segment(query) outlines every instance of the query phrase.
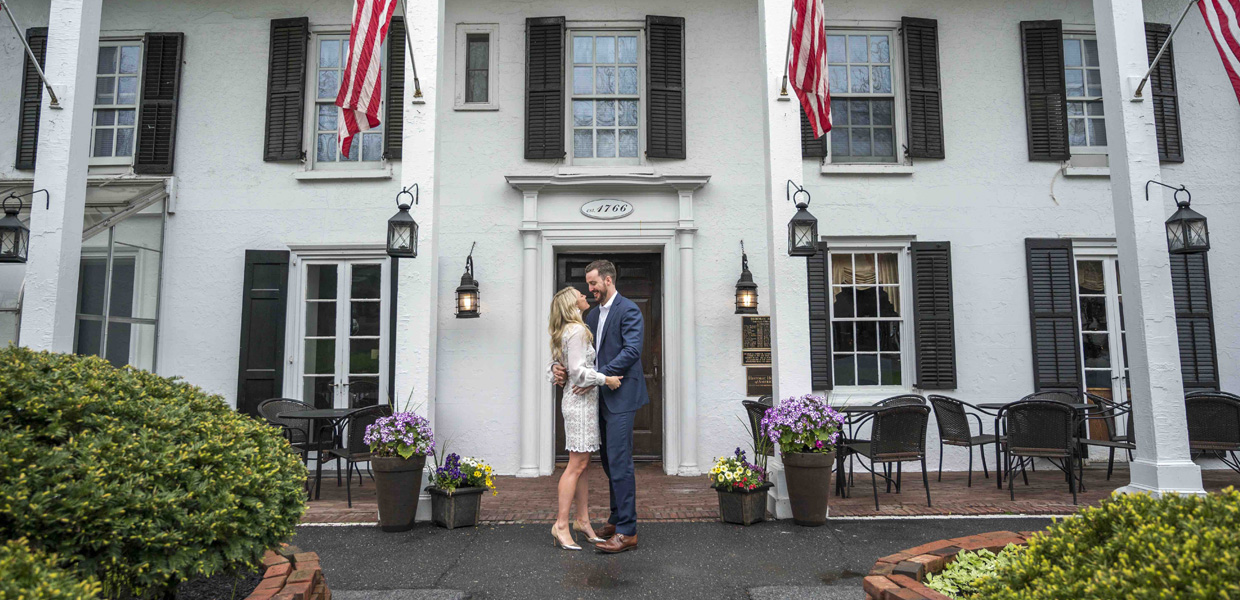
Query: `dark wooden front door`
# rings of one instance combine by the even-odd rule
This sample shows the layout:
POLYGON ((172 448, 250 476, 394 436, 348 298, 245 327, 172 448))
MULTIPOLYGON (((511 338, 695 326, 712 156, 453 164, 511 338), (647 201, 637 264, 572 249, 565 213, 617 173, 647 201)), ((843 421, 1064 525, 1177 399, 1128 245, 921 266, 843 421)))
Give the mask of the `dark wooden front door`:
MULTIPOLYGON (((635 303, 641 310, 645 324, 644 345, 641 358, 650 402, 636 412, 634 423, 634 456, 636 460, 662 460, 663 437, 662 424, 662 376, 663 372, 662 341, 662 291, 661 254, 616 254, 604 255, 582 254, 559 254, 556 263, 556 291, 571 284, 586 295, 593 311, 597 304, 588 289, 585 279, 585 267, 594 260, 605 259, 612 261, 617 267, 617 288, 622 295, 635 303)), ((556 386, 556 439, 556 459, 566 459, 562 414, 560 410, 561 389, 556 386)))

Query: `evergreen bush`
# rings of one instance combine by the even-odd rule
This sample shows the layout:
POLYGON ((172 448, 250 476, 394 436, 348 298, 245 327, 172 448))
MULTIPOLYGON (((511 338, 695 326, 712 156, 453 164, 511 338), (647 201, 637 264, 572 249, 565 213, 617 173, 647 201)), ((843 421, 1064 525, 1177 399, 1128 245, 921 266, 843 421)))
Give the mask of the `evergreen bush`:
POLYGON ((99 583, 92 579, 80 580, 76 574, 60 567, 55 556, 50 556, 30 547, 26 538, 11 540, 0 546, 0 600, 92 600, 98 597, 99 583))
POLYGON ((277 429, 234 411, 222 400, 182 381, 131 368, 115 368, 104 359, 9 348, 0 350, 0 536, 11 539, 25 537, 87 576, 100 580, 105 597, 157 597, 185 580, 255 565, 264 551, 291 537, 304 509, 304 468, 277 429))

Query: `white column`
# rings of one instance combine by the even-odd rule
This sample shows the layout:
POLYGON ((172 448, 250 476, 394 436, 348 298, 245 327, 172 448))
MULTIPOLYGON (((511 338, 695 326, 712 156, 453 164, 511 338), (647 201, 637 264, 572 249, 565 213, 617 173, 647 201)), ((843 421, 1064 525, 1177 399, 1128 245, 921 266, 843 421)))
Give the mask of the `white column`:
POLYGON ((1093 0, 1102 69, 1112 196, 1123 291, 1131 391, 1137 443, 1128 491, 1203 493, 1200 469, 1190 460, 1175 315, 1164 225, 1167 215, 1161 195, 1147 202, 1143 193, 1146 181, 1161 178, 1151 101, 1131 102, 1130 82, 1140 78, 1149 67, 1141 3, 1128 0, 1093 0))
POLYGON ((32 196, 29 258, 25 273, 25 288, 20 337, 21 343, 33 349, 72 352, 73 346, 86 187, 101 8, 101 0, 52 0, 50 7, 45 73, 53 87, 61 108, 49 109, 49 96, 44 91, 39 130, 34 189, 47 189, 51 204, 45 203, 42 194, 32 196))
POLYGON ((522 267, 521 388, 520 417, 520 465, 517 477, 538 477, 538 433, 537 404, 541 374, 545 371, 538 363, 539 313, 532 308, 538 305, 538 282, 539 230, 523 229, 521 233, 523 245, 522 267))
MULTIPOLYGON (((405 3, 408 9, 406 25, 421 85, 422 98, 415 98, 411 60, 406 49, 406 61, 403 121, 403 153, 400 163, 401 187, 419 186, 420 202, 409 210, 419 225, 419 246, 417 259, 400 259, 397 305, 396 400, 398 410, 406 405, 427 417, 436 425, 435 406, 435 360, 438 316, 438 198, 436 182, 436 126, 435 113, 439 97, 443 32, 442 22, 443 0, 405 3)), ((428 520, 430 516, 429 494, 422 491, 417 520, 428 520)), ((393 199, 399 190, 392 189, 393 199)))
MULTIPOLYGON (((696 476, 701 474, 697 461, 698 445, 698 407, 696 367, 697 363, 696 342, 694 247, 695 229, 685 228, 678 231, 680 282, 680 363, 679 394, 681 406, 680 423, 680 463, 678 474, 682 476, 696 476)), ((681 192, 682 199, 686 192, 681 192)))
MULTIPOLYGON (((776 400, 812 392, 809 352, 808 303, 805 259, 787 256, 787 225, 796 211, 794 204, 786 200, 785 187, 788 179, 804 186, 800 141, 799 104, 790 86, 788 96, 781 97, 780 92, 786 65, 791 0, 761 0, 759 17, 760 37, 765 66, 764 89, 765 146, 767 158, 767 197, 769 298, 779 298, 770 302, 773 392, 776 400)), ((782 465, 777 454, 768 464, 774 485, 770 509, 778 518, 791 518, 782 465)))

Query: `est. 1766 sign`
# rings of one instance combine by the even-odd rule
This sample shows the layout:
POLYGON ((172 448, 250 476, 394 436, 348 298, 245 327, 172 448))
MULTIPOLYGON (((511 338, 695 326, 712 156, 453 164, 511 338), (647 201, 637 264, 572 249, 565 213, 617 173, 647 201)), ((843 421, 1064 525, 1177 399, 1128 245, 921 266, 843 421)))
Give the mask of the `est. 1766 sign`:
POLYGON ((581 213, 588 218, 603 220, 612 220, 626 217, 633 213, 634 209, 633 205, 626 201, 617 199, 597 199, 584 203, 581 207, 581 213))

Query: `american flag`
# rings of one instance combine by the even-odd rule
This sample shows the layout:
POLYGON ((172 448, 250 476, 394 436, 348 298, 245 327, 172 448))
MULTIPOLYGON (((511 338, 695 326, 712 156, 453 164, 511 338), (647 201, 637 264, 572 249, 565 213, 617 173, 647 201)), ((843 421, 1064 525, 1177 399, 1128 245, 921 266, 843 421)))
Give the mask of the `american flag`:
POLYGON ((826 56, 826 36, 824 26, 822 0, 794 0, 789 41, 791 48, 787 67, 789 78, 817 138, 831 130, 830 105, 826 56))
POLYGON ((398 0, 355 0, 353 21, 351 27, 347 59, 335 105, 339 107, 338 132, 340 157, 348 156, 353 137, 359 132, 380 126, 379 110, 383 88, 381 82, 382 47, 387 34, 391 18, 398 0))
POLYGON ((1240 24, 1237 20, 1240 15, 1240 0, 1201 0, 1198 4, 1208 28, 1217 46, 1233 88, 1240 101, 1240 24))

